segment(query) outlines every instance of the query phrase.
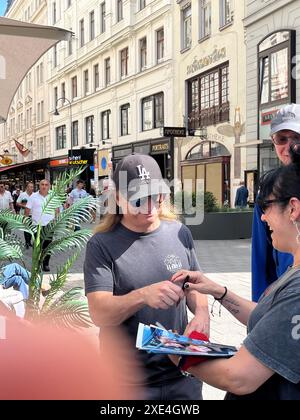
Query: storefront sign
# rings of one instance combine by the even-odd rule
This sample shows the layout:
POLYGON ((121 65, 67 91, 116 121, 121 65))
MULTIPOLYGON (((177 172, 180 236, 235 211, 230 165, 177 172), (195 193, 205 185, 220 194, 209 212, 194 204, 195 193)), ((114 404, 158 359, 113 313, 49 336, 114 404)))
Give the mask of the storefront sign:
POLYGON ((163 133, 164 137, 186 137, 186 128, 184 127, 164 127, 164 129, 163 133))
POLYGON ((271 122, 276 115, 278 111, 279 110, 270 110, 272 111, 265 112, 261 114, 261 125, 270 125, 271 123, 271 122))
POLYGON ((69 166, 68 165, 69 162, 68 158, 64 158, 62 159, 54 160, 50 161, 50 167, 69 166))
POLYGON ((169 150, 169 144, 167 141, 166 143, 152 144, 151 147, 151 153, 157 153, 162 152, 160 153, 168 152, 169 150))
POLYGON ((201 70, 205 67, 206 67, 223 59, 226 58, 226 47, 224 47, 220 49, 215 48, 215 49, 212 54, 209 55, 200 59, 197 59, 197 56, 194 57, 194 61, 191 65, 187 66, 187 75, 189 75, 201 70))
POLYGON ((95 149, 77 149, 75 150, 69 150, 69 165, 75 166, 88 165, 93 165, 94 163, 94 155, 95 149))

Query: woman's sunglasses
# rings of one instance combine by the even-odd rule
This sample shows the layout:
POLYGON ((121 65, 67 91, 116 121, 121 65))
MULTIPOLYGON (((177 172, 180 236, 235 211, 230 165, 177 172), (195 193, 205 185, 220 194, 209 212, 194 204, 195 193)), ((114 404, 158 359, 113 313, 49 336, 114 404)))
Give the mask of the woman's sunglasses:
POLYGON ((272 140, 275 145, 283 146, 287 144, 290 140, 291 143, 300 143, 300 136, 294 135, 296 136, 291 136, 279 135, 275 134, 274 136, 273 134, 272 140))
POLYGON ((260 208, 263 213, 265 213, 268 208, 274 203, 282 203, 287 202, 291 199, 287 198, 285 199, 276 199, 262 200, 258 200, 258 203, 260 208))

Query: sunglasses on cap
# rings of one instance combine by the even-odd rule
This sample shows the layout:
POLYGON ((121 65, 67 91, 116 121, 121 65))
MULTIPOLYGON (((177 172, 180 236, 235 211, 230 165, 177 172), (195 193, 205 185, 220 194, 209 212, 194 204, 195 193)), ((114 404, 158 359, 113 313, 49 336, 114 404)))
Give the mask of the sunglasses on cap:
POLYGON ((299 135, 295 133, 295 135, 291 136, 280 134, 275 134, 272 136, 272 140, 275 145, 277 145, 281 146, 285 145, 290 141, 294 143, 300 143, 300 135, 299 135))
POLYGON ((151 201, 156 204, 160 204, 162 200, 162 194, 154 194, 156 195, 152 195, 144 197, 134 200, 129 200, 129 204, 133 207, 135 208, 139 208, 144 206, 148 204, 149 198, 151 198, 151 201))

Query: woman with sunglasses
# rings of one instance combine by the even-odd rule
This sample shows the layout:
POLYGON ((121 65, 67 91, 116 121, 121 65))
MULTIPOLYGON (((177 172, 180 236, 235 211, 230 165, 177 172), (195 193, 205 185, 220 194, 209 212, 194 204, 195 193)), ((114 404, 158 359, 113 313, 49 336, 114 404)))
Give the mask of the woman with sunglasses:
MULTIPOLYGON (((172 277, 175 284, 182 281, 187 275, 191 278, 185 287, 189 290, 211 295, 217 300, 239 321, 248 327, 248 335, 239 351, 231 359, 223 360, 207 361, 189 368, 188 372, 211 385, 229 392, 226 399, 275 400, 300 400, 300 153, 300 144, 294 145, 291 155, 294 163, 272 171, 262 179, 259 202, 262 212, 262 220, 269 226, 274 247, 279 251, 289 253, 293 256, 294 262, 282 276, 267 289, 261 297, 258 304, 239 297, 229 290, 212 281, 200 272, 193 272, 181 271, 172 277)), ((178 358, 171 359, 178 365, 178 358)))
MULTIPOLYGON (((266 288, 286 271, 287 267, 292 264, 293 260, 290 254, 280 252, 273 247, 270 230, 265 222, 261 220, 262 213, 260 208, 256 203, 254 211, 252 238, 252 295, 253 301, 257 302, 259 298, 266 288)), ((300 143, 300 105, 292 104, 284 107, 279 111, 271 123, 271 138, 277 155, 282 164, 286 165, 290 163, 291 159, 289 150, 292 143, 300 143)))
MULTIPOLYGON (((168 329, 188 334, 195 330, 209 335, 209 320, 207 298, 192 291, 184 300, 183 284, 174 284, 169 280, 179 269, 200 270, 190 231, 179 222, 167 206, 165 198, 171 192, 164 180, 157 162, 151 156, 135 155, 128 156, 119 162, 114 172, 113 179, 115 188, 114 199, 110 199, 109 210, 96 230, 96 234, 88 243, 84 268, 85 286, 92 318, 96 325, 101 327, 101 339, 105 341, 105 332, 119 326, 126 330, 134 348, 139 323, 152 324, 158 322, 168 329), (186 304, 195 315, 188 325, 186 304)), ((151 400, 201 400, 201 383, 196 379, 183 376, 178 368, 174 366, 166 355, 153 355, 136 350, 136 358, 144 369, 144 387, 145 393, 136 397, 151 400)), ((133 378, 127 378, 129 385, 133 378)))

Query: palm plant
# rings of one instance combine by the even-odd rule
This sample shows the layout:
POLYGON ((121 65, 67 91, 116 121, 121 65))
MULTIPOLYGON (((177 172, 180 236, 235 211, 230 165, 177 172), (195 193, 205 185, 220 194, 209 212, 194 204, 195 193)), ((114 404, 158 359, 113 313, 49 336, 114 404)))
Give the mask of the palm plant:
MULTIPOLYGON (((50 323, 56 326, 75 327, 87 327, 91 325, 87 302, 84 297, 82 288, 73 288, 66 292, 62 292, 67 280, 67 274, 91 235, 91 231, 87 229, 75 231, 73 227, 90 220, 91 213, 96 207, 96 201, 92 196, 87 196, 59 214, 55 219, 42 229, 41 225, 34 226, 29 218, 14 214, 7 210, 0 212, 0 262, 7 260, 21 263, 25 266, 23 253, 25 248, 15 231, 28 232, 32 237, 33 246, 31 270, 29 285, 29 298, 26 303, 26 319, 50 323), (43 274, 43 260, 46 255, 54 255, 58 253, 64 253, 71 250, 75 253, 67 259, 63 265, 57 268, 56 274, 52 275, 50 282, 50 290, 44 302, 41 302, 43 274), (44 251, 42 245, 44 240, 50 240, 54 238, 44 251)), ((81 167, 64 173, 58 178, 43 205, 42 214, 54 214, 66 201, 66 189, 74 179, 85 169, 81 167)))

